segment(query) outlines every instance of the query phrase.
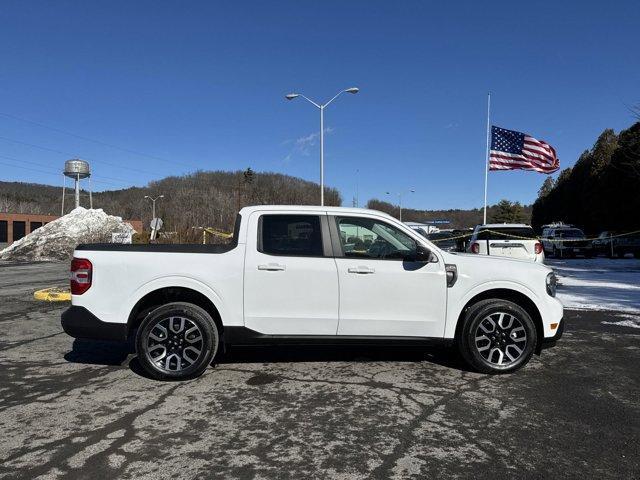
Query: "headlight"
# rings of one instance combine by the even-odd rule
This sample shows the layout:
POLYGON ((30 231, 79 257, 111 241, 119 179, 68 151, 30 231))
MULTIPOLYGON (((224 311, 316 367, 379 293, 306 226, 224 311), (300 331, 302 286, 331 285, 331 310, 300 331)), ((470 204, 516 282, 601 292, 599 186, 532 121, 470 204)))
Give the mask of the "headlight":
POLYGON ((547 275, 546 280, 546 290, 549 295, 555 298, 557 286, 557 279, 554 273, 555 272, 551 272, 547 275))

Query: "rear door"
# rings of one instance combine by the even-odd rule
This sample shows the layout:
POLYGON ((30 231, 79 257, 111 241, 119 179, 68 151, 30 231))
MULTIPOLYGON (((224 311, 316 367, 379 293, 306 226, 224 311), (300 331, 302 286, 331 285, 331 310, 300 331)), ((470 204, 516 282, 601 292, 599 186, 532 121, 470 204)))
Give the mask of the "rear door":
POLYGON ((332 254, 326 212, 314 212, 302 214, 298 211, 289 213, 256 212, 249 217, 248 232, 258 232, 248 235, 245 259, 245 279, 244 304, 245 326, 255 331, 267 334, 294 335, 335 335, 338 323, 338 285, 337 270, 332 254))

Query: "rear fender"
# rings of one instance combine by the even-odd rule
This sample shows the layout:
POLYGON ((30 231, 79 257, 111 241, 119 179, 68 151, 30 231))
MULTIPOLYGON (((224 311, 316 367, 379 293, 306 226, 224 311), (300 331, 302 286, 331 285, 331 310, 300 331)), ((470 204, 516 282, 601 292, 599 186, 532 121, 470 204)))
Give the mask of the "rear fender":
POLYGON ((129 314, 141 299, 150 293, 163 288, 178 287, 190 289, 202 294, 212 302, 220 315, 221 319, 224 325, 224 319, 229 318, 228 310, 226 305, 217 293, 207 285, 196 279, 184 276, 167 276, 152 280, 144 284, 137 289, 127 301, 123 318, 128 318, 129 314))

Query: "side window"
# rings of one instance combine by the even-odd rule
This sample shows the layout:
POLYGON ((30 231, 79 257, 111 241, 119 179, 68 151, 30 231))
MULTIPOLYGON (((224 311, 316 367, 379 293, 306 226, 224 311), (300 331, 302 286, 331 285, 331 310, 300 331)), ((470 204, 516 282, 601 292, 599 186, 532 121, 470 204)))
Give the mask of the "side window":
POLYGON ((359 217, 336 217, 337 228, 345 257, 352 258, 393 259, 402 259, 415 256, 417 244, 411 237, 395 227, 377 220, 359 217))
POLYGON ((320 221, 319 216, 309 215, 262 215, 261 220, 261 227, 259 231, 258 250, 266 254, 288 256, 323 256, 323 248, 320 221))

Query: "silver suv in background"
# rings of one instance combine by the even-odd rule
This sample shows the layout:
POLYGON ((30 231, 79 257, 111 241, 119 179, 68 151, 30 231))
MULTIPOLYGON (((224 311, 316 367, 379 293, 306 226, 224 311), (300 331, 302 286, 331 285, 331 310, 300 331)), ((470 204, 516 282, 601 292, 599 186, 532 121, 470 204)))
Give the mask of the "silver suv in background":
POLYGON ((573 257, 577 255, 583 255, 587 258, 591 258, 594 254, 593 246, 591 241, 587 240, 583 231, 570 225, 563 225, 559 226, 544 226, 542 233, 542 241, 544 252, 548 255, 555 257, 573 257))
POLYGON ((524 224, 487 224, 476 226, 469 243, 467 251, 474 254, 508 257, 516 259, 527 260, 540 263, 544 262, 544 254, 543 247, 537 236, 531 226, 524 224))

